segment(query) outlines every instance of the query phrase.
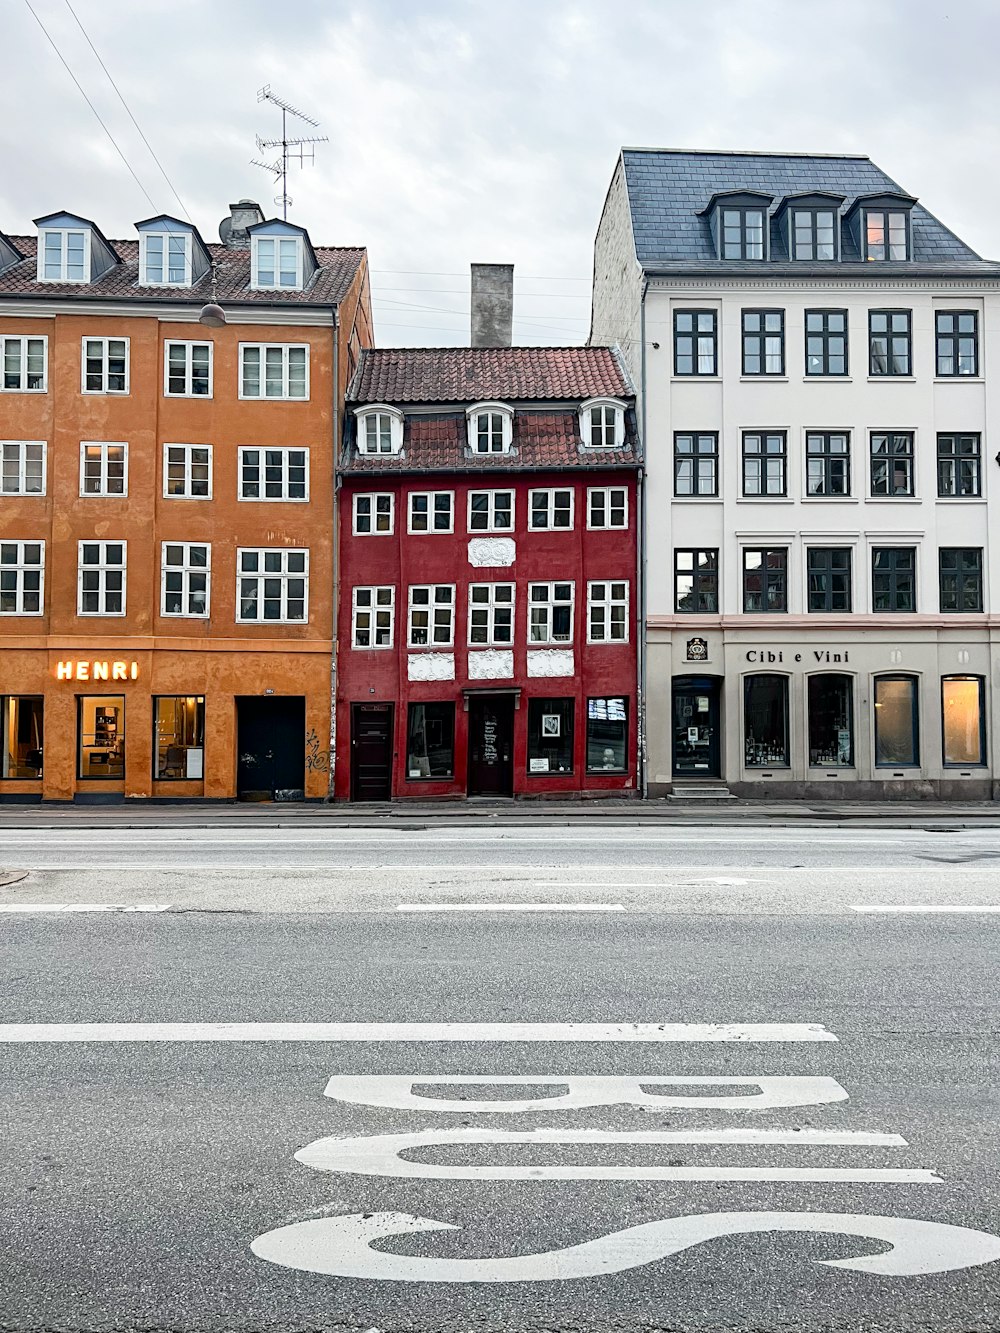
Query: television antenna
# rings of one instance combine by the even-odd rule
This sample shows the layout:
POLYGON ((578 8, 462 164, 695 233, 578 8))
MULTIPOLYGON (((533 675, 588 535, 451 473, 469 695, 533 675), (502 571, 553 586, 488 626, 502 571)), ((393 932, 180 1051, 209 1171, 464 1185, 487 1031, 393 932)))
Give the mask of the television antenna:
POLYGON ((280 193, 274 197, 274 203, 282 208, 283 218, 287 221, 288 208, 293 201, 287 192, 287 179, 290 162, 296 162, 301 166, 315 161, 315 144, 328 141, 328 136, 303 136, 288 138, 287 116, 292 116, 314 127, 318 127, 320 123, 272 93, 270 85, 266 85, 257 92, 257 103, 268 101, 281 110, 283 128, 279 139, 264 139, 257 134, 256 141, 258 152, 262 153, 280 148, 280 155, 273 161, 251 159, 251 163, 273 173, 276 182, 280 182, 280 193))

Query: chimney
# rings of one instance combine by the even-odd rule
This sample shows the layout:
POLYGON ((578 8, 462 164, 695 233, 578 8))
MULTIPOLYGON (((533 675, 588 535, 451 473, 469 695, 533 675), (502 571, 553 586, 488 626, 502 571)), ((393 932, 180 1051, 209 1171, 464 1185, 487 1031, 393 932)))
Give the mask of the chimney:
POLYGON ((242 199, 230 205, 231 214, 220 222, 219 233, 221 241, 230 248, 245 248, 249 246, 248 228, 265 220, 260 204, 248 199, 242 199))
POLYGON ((512 340, 513 302, 513 264, 473 264, 471 268, 471 347, 510 347, 512 340))

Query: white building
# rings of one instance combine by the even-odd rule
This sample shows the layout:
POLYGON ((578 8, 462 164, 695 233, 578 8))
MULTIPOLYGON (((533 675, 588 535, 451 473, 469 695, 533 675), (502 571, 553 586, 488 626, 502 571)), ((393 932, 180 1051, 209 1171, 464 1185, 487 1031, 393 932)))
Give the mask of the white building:
POLYGON ((865 157, 625 150, 617 163, 596 238, 591 341, 619 344, 637 382, 647 467, 645 514, 645 647, 646 777, 650 794, 665 794, 678 782, 718 780, 740 795, 989 798, 1000 789, 1000 541, 988 541, 1000 518, 997 382, 1000 364, 1000 264, 984 261, 865 157))

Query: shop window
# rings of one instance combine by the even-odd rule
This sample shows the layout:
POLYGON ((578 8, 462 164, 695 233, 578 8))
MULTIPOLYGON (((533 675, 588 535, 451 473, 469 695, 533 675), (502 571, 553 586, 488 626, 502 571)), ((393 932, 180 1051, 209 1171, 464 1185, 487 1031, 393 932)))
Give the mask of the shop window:
POLYGON ((808 681, 808 721, 809 765, 821 767, 852 767, 854 762, 853 707, 853 682, 850 676, 838 674, 812 675, 808 681))
POLYGON ((942 679, 942 715, 943 761, 945 766, 986 765, 986 745, 984 707, 984 680, 979 677, 954 677, 942 679))
POLYGON ((786 677, 772 674, 748 675, 744 681, 744 723, 745 767, 789 766, 788 727, 788 682, 786 677))
POLYGON ((573 770, 574 700, 565 698, 529 699, 528 714, 528 774, 570 774, 573 770))
POLYGON ((205 702, 203 696, 154 697, 154 778, 158 780, 202 780, 204 775, 204 720, 205 702))
POLYGON ((588 773, 624 773, 628 771, 627 753, 628 731, 628 699, 621 697, 591 698, 587 701, 586 764, 588 773))
POLYGON ((407 777, 411 780, 448 779, 454 777, 454 733, 455 705, 449 702, 409 704, 408 715, 407 777))
POLYGON ((123 779, 125 770, 125 700, 123 696, 84 696, 78 698, 78 779, 123 779))
POLYGON ((27 696, 1 696, 0 704, 0 778, 13 779, 41 779, 43 767, 43 698, 27 696))
POLYGON ((874 679, 874 711, 875 761, 877 766, 917 766, 919 762, 919 746, 916 678, 909 676, 883 676, 874 679))

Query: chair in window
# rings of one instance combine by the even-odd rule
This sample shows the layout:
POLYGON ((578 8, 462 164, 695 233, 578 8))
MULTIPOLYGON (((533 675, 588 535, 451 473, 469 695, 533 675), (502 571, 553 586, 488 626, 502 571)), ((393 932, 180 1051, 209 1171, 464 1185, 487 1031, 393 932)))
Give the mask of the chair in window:
POLYGON ((167 745, 164 760, 160 776, 165 778, 176 777, 184 777, 186 765, 185 759, 186 753, 184 747, 177 745, 167 745))

